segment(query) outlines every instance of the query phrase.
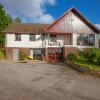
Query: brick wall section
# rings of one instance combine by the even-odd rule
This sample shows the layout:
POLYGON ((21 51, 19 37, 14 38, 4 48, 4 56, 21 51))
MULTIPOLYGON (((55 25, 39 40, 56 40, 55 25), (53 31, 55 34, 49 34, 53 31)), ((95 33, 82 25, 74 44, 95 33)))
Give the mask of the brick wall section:
POLYGON ((64 50, 63 52, 64 56, 64 58, 66 58, 66 56, 70 53, 78 53, 80 50, 76 47, 64 47, 63 51, 64 50))
POLYGON ((6 48, 6 56, 7 60, 12 61, 13 57, 13 49, 11 48, 6 48))
POLYGON ((30 49, 28 48, 6 48, 6 57, 8 61, 13 61, 13 49, 20 49, 18 50, 24 52, 28 57, 30 54, 30 49))

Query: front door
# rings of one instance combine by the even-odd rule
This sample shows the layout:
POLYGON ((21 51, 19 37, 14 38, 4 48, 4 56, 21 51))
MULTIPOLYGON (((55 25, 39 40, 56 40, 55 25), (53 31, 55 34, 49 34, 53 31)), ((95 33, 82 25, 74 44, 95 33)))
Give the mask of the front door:
POLYGON ((62 48, 48 48, 48 61, 51 62, 62 62, 63 61, 63 57, 62 48))
POLYGON ((19 59, 19 49, 13 49, 13 61, 18 61, 19 59))

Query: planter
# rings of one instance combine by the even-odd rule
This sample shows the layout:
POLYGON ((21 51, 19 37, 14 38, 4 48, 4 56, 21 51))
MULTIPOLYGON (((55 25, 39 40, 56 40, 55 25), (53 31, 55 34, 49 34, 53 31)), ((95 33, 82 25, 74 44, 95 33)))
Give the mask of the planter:
POLYGON ((88 74, 93 76, 98 77, 100 78, 100 72, 96 71, 90 69, 85 66, 80 65, 76 64, 73 62, 68 61, 65 63, 74 69, 82 73, 88 74))

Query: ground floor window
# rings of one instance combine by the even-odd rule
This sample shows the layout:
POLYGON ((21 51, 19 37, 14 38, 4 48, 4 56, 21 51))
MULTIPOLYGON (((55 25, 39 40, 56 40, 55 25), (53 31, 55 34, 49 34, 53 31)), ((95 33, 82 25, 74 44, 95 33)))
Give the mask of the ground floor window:
POLYGON ((34 49, 33 52, 33 59, 36 59, 41 60, 42 58, 42 50, 40 49, 34 49))
POLYGON ((81 34, 77 34, 77 45, 82 46, 94 46, 95 44, 95 34, 83 34, 79 33, 81 34))

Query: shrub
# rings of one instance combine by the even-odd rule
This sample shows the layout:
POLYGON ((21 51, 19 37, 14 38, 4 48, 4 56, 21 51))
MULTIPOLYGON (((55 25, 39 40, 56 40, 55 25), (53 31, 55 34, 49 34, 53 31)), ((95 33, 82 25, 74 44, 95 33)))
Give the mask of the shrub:
POLYGON ((88 59, 90 51, 90 49, 85 49, 81 51, 80 50, 79 55, 81 58, 88 59))
POLYGON ((80 60, 82 58, 84 60, 88 60, 88 61, 96 64, 100 64, 100 49, 98 48, 92 48, 88 49, 85 49, 79 53, 80 60))
POLYGON ((6 59, 5 58, 5 50, 1 49, 0 52, 0 60, 6 59))
POLYGON ((19 52, 19 60, 22 61, 26 59, 26 54, 24 52, 20 51, 19 52))
POLYGON ((78 57, 78 55, 74 53, 69 53, 66 58, 66 60, 73 61, 75 61, 78 57))
POLYGON ((88 58, 89 60, 90 61, 94 63, 97 63, 99 58, 100 58, 100 49, 98 48, 91 48, 89 54, 88 58))

